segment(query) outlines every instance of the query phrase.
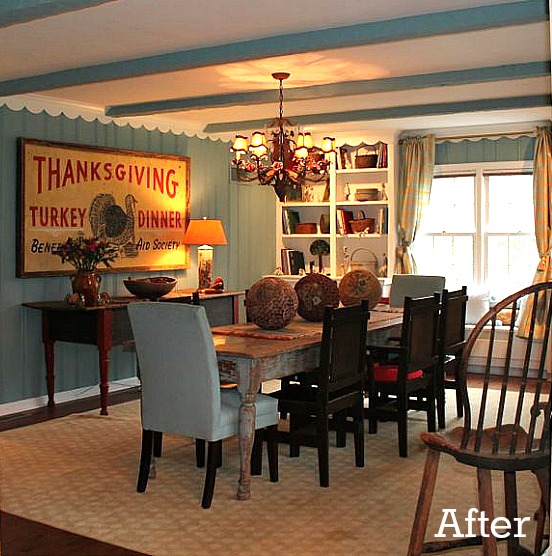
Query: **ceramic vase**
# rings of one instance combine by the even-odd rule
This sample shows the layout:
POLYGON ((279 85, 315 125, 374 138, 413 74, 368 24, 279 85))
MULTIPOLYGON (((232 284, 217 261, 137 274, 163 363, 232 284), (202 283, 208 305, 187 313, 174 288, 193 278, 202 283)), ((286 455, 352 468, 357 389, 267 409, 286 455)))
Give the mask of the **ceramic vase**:
POLYGON ((72 287, 73 293, 79 294, 84 300, 84 305, 89 307, 98 305, 99 291, 101 280, 101 276, 91 271, 78 271, 75 275, 71 277, 72 287))

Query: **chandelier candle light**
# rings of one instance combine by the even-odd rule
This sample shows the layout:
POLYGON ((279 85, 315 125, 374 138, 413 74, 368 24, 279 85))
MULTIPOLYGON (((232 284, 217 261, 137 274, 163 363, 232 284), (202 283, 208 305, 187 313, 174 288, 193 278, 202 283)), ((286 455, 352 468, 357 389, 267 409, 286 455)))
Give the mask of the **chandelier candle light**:
POLYGON ((212 279, 213 257, 213 249, 212 245, 227 245, 227 241, 221 221, 217 219, 209 220, 204 217, 203 219, 191 219, 186 229, 183 242, 189 245, 198 245, 198 289, 203 290, 211 286, 212 279))
POLYGON ((279 81, 279 117, 269 122, 266 126, 276 128, 272 133, 272 138, 268 140, 264 132, 255 131, 249 140, 241 134, 234 138, 231 150, 236 154, 231 164, 236 167, 239 181, 257 181, 262 185, 269 185, 273 187, 280 201, 284 201, 293 189, 299 189, 303 183, 316 183, 327 179, 330 160, 325 156, 335 150, 335 139, 325 136, 320 147, 315 146, 311 134, 299 132, 294 140, 294 131, 285 129, 293 126, 289 120, 283 117, 283 81, 289 77, 289 73, 279 72, 271 74, 273 78, 279 81), (271 146, 269 154, 269 142, 271 146))

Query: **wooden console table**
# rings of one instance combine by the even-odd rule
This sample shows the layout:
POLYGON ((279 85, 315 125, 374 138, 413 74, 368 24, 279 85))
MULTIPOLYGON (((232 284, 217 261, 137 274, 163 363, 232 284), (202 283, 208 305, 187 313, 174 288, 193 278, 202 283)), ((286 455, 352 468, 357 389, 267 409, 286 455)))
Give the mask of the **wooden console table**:
MULTIPOLYGON (((114 346, 122 345, 133 340, 133 337, 127 310, 128 303, 139 301, 136 297, 115 297, 110 304, 96 307, 73 307, 62 301, 28 302, 22 305, 40 310, 42 314, 42 340, 44 344, 48 406, 54 406, 55 378, 55 364, 54 345, 56 341, 94 345, 98 347, 101 411, 101 415, 107 415, 110 350, 114 346)), ((200 294, 200 303, 205 306, 207 315, 212 326, 219 326, 239 322, 239 297, 244 293, 227 291, 219 294, 200 294)), ((159 300, 165 302, 182 302, 190 300, 193 290, 185 290, 180 292, 175 292, 159 300)))

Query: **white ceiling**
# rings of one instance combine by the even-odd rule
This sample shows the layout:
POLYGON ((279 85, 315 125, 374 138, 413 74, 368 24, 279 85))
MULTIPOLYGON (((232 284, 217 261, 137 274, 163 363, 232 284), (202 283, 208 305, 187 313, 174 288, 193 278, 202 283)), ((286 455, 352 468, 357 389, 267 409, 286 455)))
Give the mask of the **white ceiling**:
MULTIPOLYGON (((56 103, 103 114, 108 106, 278 89, 270 73, 283 70, 292 73, 284 85, 284 113, 289 118, 333 113, 325 123, 305 123, 307 129, 340 132, 365 129, 385 129, 395 131, 493 125, 514 128, 552 118, 550 103, 550 23, 545 20, 495 27, 483 21, 482 28, 447 33, 408 38, 412 19, 404 20, 404 34, 395 31, 390 40, 376 44, 337 47, 265 58, 263 38, 348 26, 380 21, 384 30, 392 20, 428 14, 495 6, 533 9, 540 0, 517 2, 498 0, 298 0, 212 0, 208 2, 181 0, 20 0, 0 5, 0 94, 22 96, 36 103, 56 103), (547 62, 547 73, 519 78, 507 72, 496 80, 428 86, 420 75, 519 64, 547 62), (411 88, 394 86, 384 92, 357 92, 345 95, 339 86, 328 98, 289 99, 285 92, 295 88, 355 81, 369 82, 407 76, 411 88), (207 60, 198 66, 158 72, 158 61, 168 54, 196 50, 198 59, 207 60), (247 51, 243 61, 232 61, 237 49, 228 47, 229 60, 210 62, 208 47, 234 45, 258 39, 247 51), (116 69, 126 71, 126 61, 147 58, 132 65, 132 76, 86 83, 96 79, 96 66, 121 61, 116 69), (529 98, 545 95, 549 101, 527 106, 500 109, 500 99, 529 98), (39 3, 52 10, 37 20, 39 3), (342 116, 349 111, 359 111, 358 117, 342 116), (46 81, 46 74, 54 74, 55 81, 46 81), (78 9, 65 11, 68 6, 78 9)), ((161 120, 187 132, 203 135, 208 124, 220 124, 227 129, 218 135, 224 138, 255 124, 231 124, 235 122, 270 119, 278 115, 275 99, 257 104, 250 98, 245 104, 176 111, 134 117, 134 122, 161 120)), ((295 37, 283 37, 282 44, 294 43, 295 37)))

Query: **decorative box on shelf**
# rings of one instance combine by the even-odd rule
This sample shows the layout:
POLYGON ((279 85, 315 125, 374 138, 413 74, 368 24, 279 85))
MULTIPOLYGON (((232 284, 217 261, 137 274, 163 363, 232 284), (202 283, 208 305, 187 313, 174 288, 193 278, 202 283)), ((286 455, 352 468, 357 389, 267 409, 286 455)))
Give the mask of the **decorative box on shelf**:
POLYGON ((295 223, 294 233, 297 234, 317 234, 318 229, 316 223, 297 223, 296 225, 295 223))

